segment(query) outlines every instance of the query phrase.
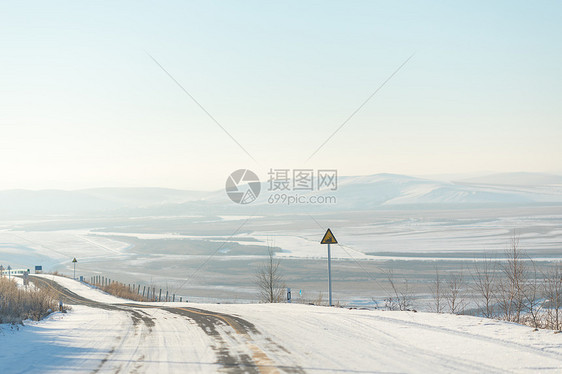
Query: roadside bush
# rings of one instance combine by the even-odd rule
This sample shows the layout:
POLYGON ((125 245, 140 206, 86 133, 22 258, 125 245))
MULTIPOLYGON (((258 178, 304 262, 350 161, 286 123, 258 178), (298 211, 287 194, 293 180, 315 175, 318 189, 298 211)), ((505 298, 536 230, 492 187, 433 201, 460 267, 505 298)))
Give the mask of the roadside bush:
POLYGON ((137 301, 148 301, 148 299, 140 295, 135 292, 130 290, 128 286, 124 284, 116 282, 110 284, 102 287, 99 287, 104 291, 112 295, 126 299, 137 301))
POLYGON ((26 319, 38 321, 57 309, 57 304, 53 296, 49 291, 37 288, 33 286, 28 286, 25 288, 19 288, 15 280, 10 280, 4 277, 0 277, 0 323, 20 323, 26 319))

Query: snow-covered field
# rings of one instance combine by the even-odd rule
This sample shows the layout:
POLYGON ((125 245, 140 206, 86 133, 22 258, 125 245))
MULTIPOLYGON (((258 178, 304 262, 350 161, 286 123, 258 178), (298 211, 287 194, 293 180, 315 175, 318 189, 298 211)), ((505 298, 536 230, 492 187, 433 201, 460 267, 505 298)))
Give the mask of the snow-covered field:
MULTIPOLYGON (((468 218, 449 217, 445 214, 434 217, 384 217, 369 221, 323 222, 331 226, 341 246, 333 246, 332 257, 336 259, 355 259, 359 260, 419 258, 429 252, 435 254, 431 259, 439 258, 439 253, 447 254, 458 253, 461 258, 464 251, 471 253, 465 257, 472 260, 475 253, 501 253, 509 243, 514 233, 519 237, 522 247, 532 255, 541 256, 546 253, 553 260, 562 259, 559 249, 562 245, 562 214, 530 215, 509 215, 491 218, 487 216, 468 218)), ((327 257, 325 248, 318 243, 323 233, 321 227, 305 228, 297 226, 292 230, 285 227, 264 230, 268 225, 261 223, 256 216, 256 225, 248 224, 245 232, 232 235, 209 234, 205 235, 189 235, 177 233, 148 232, 102 231, 94 229, 34 231, 0 230, 0 257, 29 258, 30 254, 51 264, 68 264, 68 257, 79 257, 87 261, 108 257, 123 258, 134 251, 127 238, 147 240, 197 240, 220 244, 226 241, 246 245, 266 247, 270 245, 283 249, 276 256, 288 258, 318 259, 327 257)), ((249 217, 226 217, 225 222, 244 220, 249 217)))
MULTIPOLYGON (((228 300, 256 300, 257 291, 252 276, 267 254, 268 244, 278 249, 275 255, 285 263, 288 287, 305 291, 309 298, 326 291, 326 246, 318 244, 327 226, 331 228, 340 244, 331 246, 335 275, 334 284, 337 300, 345 303, 370 301, 373 297, 382 300, 386 295, 379 283, 387 270, 395 270, 396 278, 407 277, 413 284, 428 279, 434 273, 433 264, 437 264, 443 272, 458 270, 485 256, 500 258, 515 233, 520 238, 520 245, 535 261, 546 262, 562 260, 562 216, 556 207, 520 207, 459 211, 455 210, 441 211, 428 210, 412 211, 351 212, 339 214, 265 216, 177 217, 143 217, 81 222, 76 223, 67 220, 21 221, 0 229, 0 264, 14 268, 31 268, 41 264, 45 271, 58 271, 68 275, 73 273, 72 258, 77 257, 77 275, 101 275, 126 283, 152 285, 203 301, 228 300)), ((422 294, 429 290, 419 289, 422 294)))
MULTIPOLYGON (((227 348, 239 357, 250 356, 261 363, 255 367, 230 367, 217 363, 217 354, 209 335, 189 319, 158 308, 138 308, 154 325, 135 323, 125 312, 75 305, 68 314, 55 313, 42 322, 27 322, 26 326, 15 329, 3 324, 0 329, 0 373, 123 372, 149 373, 241 371, 245 369, 251 372, 293 372, 322 373, 326 372, 405 373, 513 373, 562 373, 562 335, 546 330, 537 331, 525 326, 474 317, 426 313, 353 310, 292 304, 247 304, 243 305, 168 303, 165 307, 195 308, 213 313, 217 312, 240 317, 254 325, 258 332, 249 334, 250 344, 242 344, 227 324, 215 325, 227 348)), ((119 303, 123 301, 66 278, 48 276, 79 295, 106 303, 119 303)))
POLYGON ((89 235, 89 230, 20 231, 16 230, 1 230, 0 235, 0 255, 8 262, 17 263, 21 266, 25 265, 28 267, 35 264, 49 267, 58 264, 69 264, 73 257, 81 258, 86 260, 111 257, 121 257, 125 249, 129 247, 128 243, 116 241, 106 237, 89 235))

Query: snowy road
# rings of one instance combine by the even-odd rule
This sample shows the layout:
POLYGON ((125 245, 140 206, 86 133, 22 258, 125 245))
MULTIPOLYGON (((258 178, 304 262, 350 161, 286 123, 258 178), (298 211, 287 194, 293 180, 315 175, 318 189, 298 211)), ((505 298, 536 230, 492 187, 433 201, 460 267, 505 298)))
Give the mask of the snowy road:
MULTIPOLYGON (((59 282, 46 278, 32 277, 33 281, 55 290, 64 302, 80 308, 91 308, 118 313, 121 324, 115 327, 110 337, 114 342, 93 372, 145 372, 149 373, 182 372, 212 372, 216 371, 229 372, 264 373, 277 372, 274 364, 263 350, 274 351, 282 348, 265 339, 260 339, 261 333, 250 323, 238 317, 221 313, 185 307, 162 303, 132 303, 107 295, 100 294, 102 301, 87 298, 79 294, 82 287, 72 291, 60 284, 69 281, 55 277, 59 282)), ((99 338, 101 346, 106 345, 107 340, 103 330, 99 338)), ((285 367, 286 372, 303 372, 297 367, 285 367)), ((90 371, 80 366, 68 370, 90 371)), ((94 336, 88 328, 87 335, 94 336)))
POLYGON ((45 321, 30 324, 19 331, 13 331, 4 324, 0 331, 0 373, 20 372, 149 373, 245 372, 252 373, 328 373, 335 372, 358 373, 447 373, 456 372, 479 373, 562 373, 562 335, 549 331, 534 331, 527 327, 492 320, 463 316, 424 313, 354 310, 285 304, 243 304, 239 305, 176 303, 134 303, 108 295, 67 278, 44 276, 37 282, 47 282, 74 308, 68 314, 54 313, 45 321))

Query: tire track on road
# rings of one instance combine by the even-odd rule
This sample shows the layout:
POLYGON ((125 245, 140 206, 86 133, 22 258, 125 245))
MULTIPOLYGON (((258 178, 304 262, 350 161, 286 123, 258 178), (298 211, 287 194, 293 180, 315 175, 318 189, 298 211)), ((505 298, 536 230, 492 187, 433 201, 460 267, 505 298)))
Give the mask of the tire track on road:
MULTIPOLYGON (((175 315, 180 315, 194 322, 214 341, 215 345, 211 346, 217 355, 218 363, 226 372, 271 374, 283 372, 290 373, 304 373, 303 369, 297 366, 278 366, 259 346, 253 336, 260 336, 261 332, 251 323, 239 317, 190 307, 173 307, 156 305, 131 303, 117 304, 110 304, 94 301, 81 296, 62 286, 53 280, 40 277, 30 276, 30 280, 39 286, 46 287, 54 291, 65 303, 81 305, 97 308, 127 312, 130 316, 135 327, 142 321, 146 326, 150 334, 157 321, 148 315, 144 310, 149 309, 159 309, 175 315), (245 347, 245 351, 238 348, 245 347)), ((278 344, 266 339, 267 350, 288 352, 278 344)), ((98 370, 108 361, 113 352, 109 352, 109 356, 105 358, 98 370)))

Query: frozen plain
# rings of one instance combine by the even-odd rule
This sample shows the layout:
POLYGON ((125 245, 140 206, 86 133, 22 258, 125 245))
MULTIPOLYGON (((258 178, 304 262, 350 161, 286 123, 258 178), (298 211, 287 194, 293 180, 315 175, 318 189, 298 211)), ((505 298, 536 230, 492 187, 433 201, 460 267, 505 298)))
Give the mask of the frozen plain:
POLYGON ((384 270, 393 269, 399 277, 401 269, 408 267, 407 276, 413 281, 426 278, 436 264, 445 272, 468 267, 485 256, 500 257, 515 233, 519 237, 521 247, 536 261, 552 262, 562 260, 562 215, 558 207, 529 207, 504 209, 474 209, 462 211, 400 211, 346 212, 339 214, 292 215, 211 217, 203 216, 177 218, 155 217, 141 217, 134 219, 86 221, 76 228, 77 222, 54 219, 36 222, 27 221, 4 226, 0 233, 0 263, 29 268, 41 264, 45 270, 72 274, 72 257, 78 257, 78 275, 102 275, 127 283, 153 284, 173 290, 176 294, 195 297, 203 302, 208 295, 210 300, 255 300, 256 294, 253 274, 266 255, 268 245, 273 246, 287 274, 288 286, 306 291, 309 297, 316 297, 319 292, 325 292, 325 270, 326 248, 318 243, 326 227, 331 227, 341 245, 331 247, 335 274, 335 290, 340 300, 347 302, 359 298, 370 300, 377 282, 385 278, 384 270))

